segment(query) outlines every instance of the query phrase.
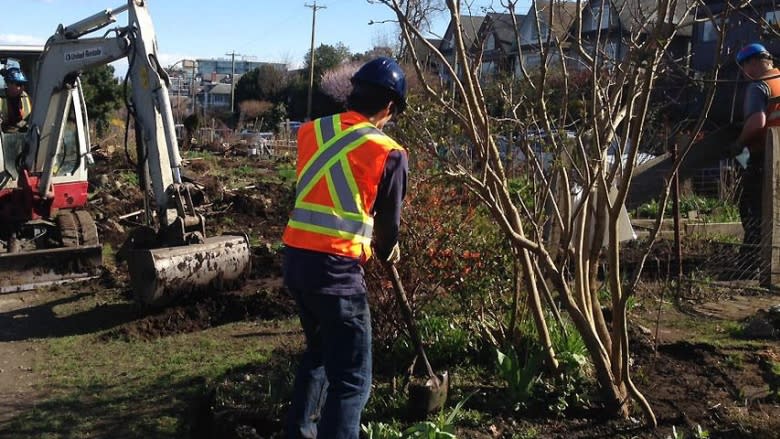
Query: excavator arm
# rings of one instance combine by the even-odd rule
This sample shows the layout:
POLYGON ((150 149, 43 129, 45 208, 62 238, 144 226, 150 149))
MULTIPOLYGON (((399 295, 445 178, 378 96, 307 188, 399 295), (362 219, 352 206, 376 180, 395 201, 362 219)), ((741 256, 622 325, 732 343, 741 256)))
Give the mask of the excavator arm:
POLYGON ((204 217, 196 212, 187 187, 182 184, 181 162, 168 90, 169 79, 159 61, 156 38, 147 0, 128 0, 126 5, 103 11, 69 26, 60 26, 46 44, 38 63, 38 80, 27 135, 23 174, 34 174, 39 177, 35 195, 43 199, 49 196, 57 160, 62 150, 67 108, 73 104, 74 90, 79 88, 79 72, 124 58, 128 60, 128 77, 131 94, 127 109, 134 118, 138 176, 143 192, 152 196, 147 202, 146 226, 133 231, 125 246, 131 283, 139 301, 155 305, 164 304, 182 293, 205 288, 226 288, 243 280, 250 269, 250 254, 247 235, 226 235, 207 238, 204 217), (115 28, 96 38, 86 36, 115 22, 117 15, 127 11, 128 25, 115 28))
POLYGON ((111 10, 107 10, 67 27, 60 26, 55 34, 49 39, 39 62, 40 75, 28 133, 29 148, 25 163, 28 170, 41 172, 37 190, 41 197, 48 193, 58 156, 61 152, 66 113, 80 72, 124 58, 128 60, 131 91, 130 109, 138 128, 136 141, 141 147, 144 178, 154 196, 160 225, 168 226, 185 213, 168 204, 172 198, 169 189, 181 184, 181 163, 168 92, 168 77, 158 60, 154 29, 148 10, 143 1, 130 1, 127 5, 111 10), (113 30, 114 37, 82 38, 86 34, 116 22, 116 14, 127 11, 129 15, 128 26, 113 30))

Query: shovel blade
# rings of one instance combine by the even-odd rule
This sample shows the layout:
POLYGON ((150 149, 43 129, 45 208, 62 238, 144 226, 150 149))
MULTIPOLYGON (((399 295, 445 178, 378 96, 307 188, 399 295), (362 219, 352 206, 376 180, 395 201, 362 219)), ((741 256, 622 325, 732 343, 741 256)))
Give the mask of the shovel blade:
POLYGON ((409 397, 408 406, 409 412, 412 417, 423 418, 428 414, 440 411, 444 406, 447 399, 449 384, 449 377, 446 371, 435 378, 431 376, 423 381, 412 381, 409 386, 409 397))

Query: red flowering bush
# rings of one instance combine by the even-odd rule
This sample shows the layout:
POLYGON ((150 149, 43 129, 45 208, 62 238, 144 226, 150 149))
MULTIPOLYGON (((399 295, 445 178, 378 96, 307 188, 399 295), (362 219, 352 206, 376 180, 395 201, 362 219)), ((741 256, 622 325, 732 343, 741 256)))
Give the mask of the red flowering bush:
MULTIPOLYGON (((511 263, 496 226, 468 192, 441 179, 422 180, 414 179, 410 183, 402 218, 400 243, 403 256, 397 267, 432 362, 439 360, 464 362, 470 350, 479 349, 478 320, 474 314, 484 312, 490 297, 505 296, 511 285, 511 263)), ((412 353, 405 326, 399 311, 391 284, 379 262, 375 258, 366 266, 366 277, 373 311, 372 315, 375 349, 380 356, 387 353, 412 353)), ((402 367, 408 367, 411 358, 396 358, 402 367)))

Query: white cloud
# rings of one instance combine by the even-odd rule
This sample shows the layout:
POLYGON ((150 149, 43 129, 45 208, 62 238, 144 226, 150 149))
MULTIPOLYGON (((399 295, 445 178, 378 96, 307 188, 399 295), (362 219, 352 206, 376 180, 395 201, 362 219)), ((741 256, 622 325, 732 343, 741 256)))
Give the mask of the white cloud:
POLYGON ((14 34, 0 34, 0 44, 9 44, 32 45, 42 45, 45 43, 45 39, 43 38, 30 35, 14 34))

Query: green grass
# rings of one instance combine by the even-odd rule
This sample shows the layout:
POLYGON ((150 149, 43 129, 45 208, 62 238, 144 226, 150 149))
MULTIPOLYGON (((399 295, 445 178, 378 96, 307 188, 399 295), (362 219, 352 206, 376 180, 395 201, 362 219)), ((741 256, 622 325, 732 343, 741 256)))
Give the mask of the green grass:
POLYGON ((289 165, 285 166, 279 166, 277 169, 277 173, 283 181, 287 181, 294 182, 296 179, 296 170, 294 165, 289 165))
POLYGON ((238 333, 254 332, 256 328, 247 328, 250 323, 241 322, 194 333, 166 337, 151 341, 103 341, 95 334, 71 336, 44 340, 46 357, 39 371, 43 376, 40 391, 46 395, 42 402, 0 428, 0 437, 151 437, 160 438, 187 437, 192 407, 202 396, 208 387, 230 370, 251 364, 265 363, 273 346, 262 337, 238 337, 238 333))

